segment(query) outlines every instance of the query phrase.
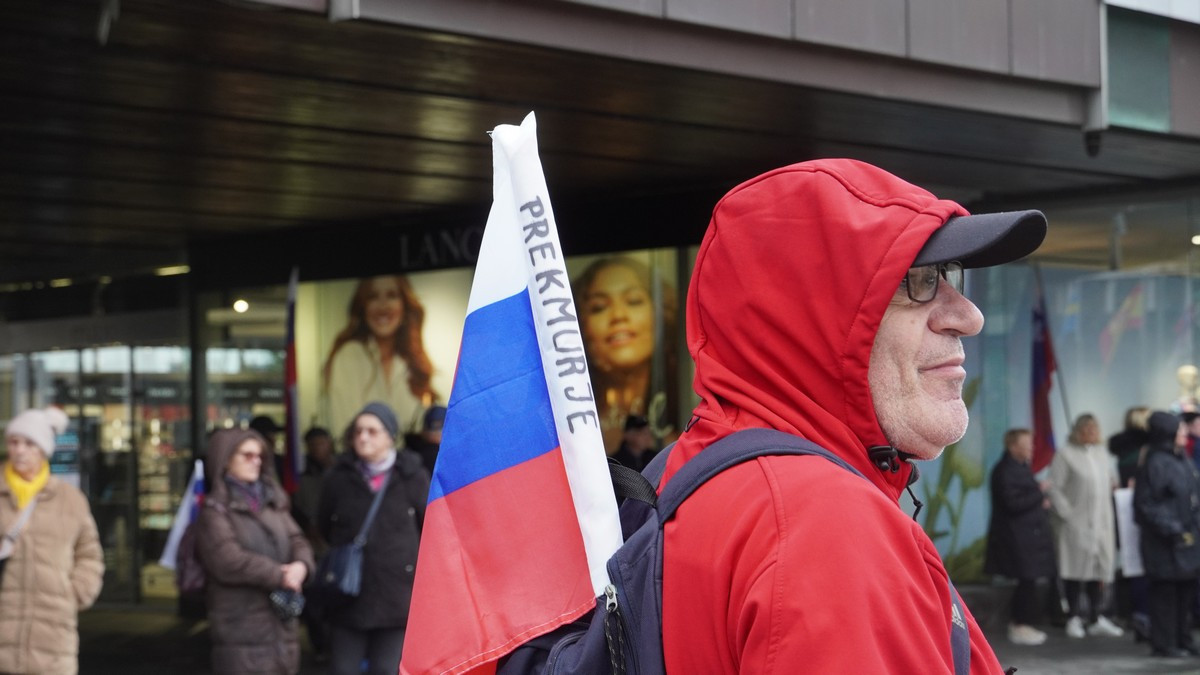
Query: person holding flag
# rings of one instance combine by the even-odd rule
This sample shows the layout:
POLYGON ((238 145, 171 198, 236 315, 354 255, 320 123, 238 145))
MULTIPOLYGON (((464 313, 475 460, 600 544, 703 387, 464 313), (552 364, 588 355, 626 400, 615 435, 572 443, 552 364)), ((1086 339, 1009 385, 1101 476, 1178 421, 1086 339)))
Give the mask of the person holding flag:
MULTIPOLYGON (((771 428, 821 445, 863 476, 816 457, 765 456, 733 466, 692 493, 662 530, 662 642, 665 673, 845 672, 997 673, 1002 669, 976 622, 963 606, 929 537, 898 505, 899 494, 917 477, 910 460, 934 458, 966 432, 967 412, 961 396, 965 375, 961 339, 979 333, 984 317, 964 295, 964 269, 1002 264, 1032 253, 1045 237, 1046 219, 1037 211, 975 215, 871 165, 851 160, 821 160, 780 168, 739 185, 718 204, 696 261, 688 296, 686 327, 701 403, 667 458, 660 489, 711 445, 744 429, 771 428)), ((496 160, 495 201, 483 244, 431 498, 401 673, 494 673, 494 661, 518 646, 595 608, 596 586, 586 586, 581 568, 607 558, 609 540, 580 534, 588 524, 606 525, 613 494, 601 454, 567 452, 581 430, 592 430, 591 389, 554 379, 579 373, 575 311, 557 292, 559 273, 548 261, 561 257, 542 182, 510 176, 508 159, 535 144, 509 128, 493 131, 496 160), (551 410, 535 438, 508 446, 505 439, 531 427, 532 413, 551 410), (496 407, 510 416, 500 429, 475 423, 496 407), (517 366, 508 354, 541 353, 517 366), (608 495, 588 501, 585 485, 608 495)))

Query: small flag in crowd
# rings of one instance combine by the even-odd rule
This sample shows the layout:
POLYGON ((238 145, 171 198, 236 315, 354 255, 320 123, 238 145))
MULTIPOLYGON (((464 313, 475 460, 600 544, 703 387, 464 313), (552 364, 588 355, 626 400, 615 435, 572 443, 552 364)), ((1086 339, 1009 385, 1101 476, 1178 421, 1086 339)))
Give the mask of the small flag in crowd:
POLYGON ((1044 297, 1040 284, 1038 284, 1033 309, 1032 334, 1032 373, 1033 441, 1034 449, 1031 470, 1036 473, 1049 464, 1053 458, 1055 447, 1054 435, 1050 407, 1050 393, 1053 377, 1057 366, 1046 315, 1044 297))
POLYGON ((400 672, 412 675, 495 672, 495 661, 523 642, 568 623, 592 609, 608 578, 603 565, 621 543, 620 527, 572 295, 537 150, 535 117, 531 112, 520 126, 502 125, 493 130, 494 194, 471 291, 459 360, 446 415, 441 449, 432 479, 400 672))
POLYGON ((172 570, 176 568, 176 562, 179 545, 185 531, 190 524, 196 520, 199 514, 199 510, 202 505, 205 492, 202 460, 195 459, 193 470, 169 532, 167 542, 159 560, 160 565, 172 570))
POLYGON ((283 466, 282 486, 288 494, 293 494, 299 489, 299 477, 303 469, 303 456, 301 446, 300 427, 297 393, 297 380, 295 334, 295 312, 298 289, 298 267, 293 267, 289 280, 288 293, 287 314, 284 399, 285 405, 285 447, 283 466))
POLYGON ((1108 367, 1115 355, 1117 347, 1125 330, 1141 328, 1144 322, 1144 287, 1143 283, 1138 283, 1125 298, 1117 311, 1111 318, 1099 337, 1099 347, 1104 365, 1108 367))

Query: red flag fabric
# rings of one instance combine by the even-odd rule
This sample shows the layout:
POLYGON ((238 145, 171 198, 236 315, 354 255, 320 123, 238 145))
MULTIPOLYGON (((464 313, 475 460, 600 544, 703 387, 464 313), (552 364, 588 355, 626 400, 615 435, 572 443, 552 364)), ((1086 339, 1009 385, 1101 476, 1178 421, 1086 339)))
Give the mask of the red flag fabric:
POLYGON ((295 494, 299 486, 299 476, 303 468, 303 461, 300 438, 297 392, 297 382, 295 340, 295 308, 298 289, 298 268, 293 268, 289 280, 287 314, 287 335, 285 365, 285 421, 284 425, 285 439, 282 484, 287 494, 295 494))

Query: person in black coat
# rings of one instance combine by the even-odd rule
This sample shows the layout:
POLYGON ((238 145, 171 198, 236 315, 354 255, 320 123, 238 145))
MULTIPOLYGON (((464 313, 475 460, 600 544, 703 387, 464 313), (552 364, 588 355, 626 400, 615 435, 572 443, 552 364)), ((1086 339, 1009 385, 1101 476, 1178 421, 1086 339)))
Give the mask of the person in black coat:
POLYGON ((1134 495, 1134 515, 1141 528, 1141 551, 1146 574, 1150 581, 1150 638, 1153 656, 1200 655, 1200 651, 1191 637, 1190 602, 1197 592, 1197 577, 1200 572, 1200 480, 1192 463, 1182 453, 1187 441, 1187 429, 1174 414, 1158 411, 1150 416, 1147 455, 1136 473, 1134 495))
POLYGON ((357 536, 378 490, 384 491, 378 512, 366 536, 360 595, 347 604, 329 608, 326 614, 330 627, 330 672, 336 675, 357 675, 364 660, 368 662, 367 673, 394 675, 398 671, 406 626, 430 478, 416 452, 395 449, 399 426, 394 413, 384 403, 374 402, 367 405, 354 419, 353 451, 342 455, 324 479, 316 518, 322 536, 331 547, 350 543, 357 536))
POLYGON ((1018 581, 1012 598, 1011 619, 1008 630, 1009 639, 1016 644, 1032 645, 1043 644, 1047 635, 1031 625, 1037 621, 1036 580, 1055 576, 1057 568, 1048 514, 1049 503, 1044 493, 1045 487, 1034 479, 1030 465, 1033 453, 1032 434, 1028 429, 1010 429, 1004 436, 1006 452, 993 469, 991 477, 992 510, 988 533, 984 572, 1010 577, 1018 581))

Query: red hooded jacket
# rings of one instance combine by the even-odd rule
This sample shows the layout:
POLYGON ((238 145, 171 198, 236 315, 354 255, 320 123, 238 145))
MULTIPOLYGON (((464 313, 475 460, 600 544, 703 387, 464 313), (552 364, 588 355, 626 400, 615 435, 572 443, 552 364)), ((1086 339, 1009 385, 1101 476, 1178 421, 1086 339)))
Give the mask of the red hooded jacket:
MULTIPOLYGON (((664 644, 667 673, 952 673, 951 602, 947 573, 931 540, 897 502, 912 470, 906 462, 897 473, 880 471, 868 458, 867 447, 888 444, 878 423, 868 384, 868 364, 877 329, 901 279, 932 232, 965 209, 872 166, 850 160, 820 160, 778 169, 736 187, 718 203, 697 257, 687 300, 687 343, 696 363, 695 390, 702 397, 693 422, 670 455, 663 482, 710 443, 742 428, 769 427, 804 437, 839 455, 868 477, 870 482, 816 457, 765 457, 729 469, 692 494, 665 529, 663 594, 664 644)), ((1003 669, 968 611, 972 673, 1000 673, 1003 669)))

